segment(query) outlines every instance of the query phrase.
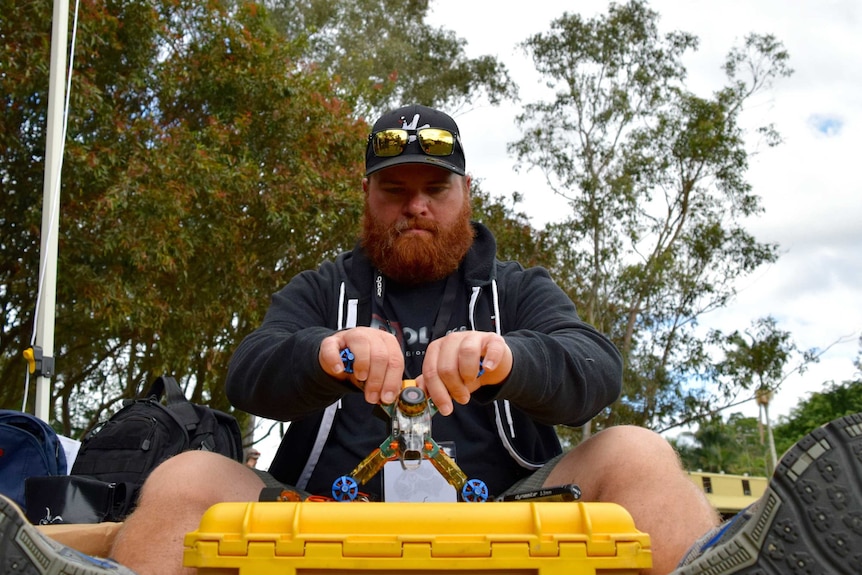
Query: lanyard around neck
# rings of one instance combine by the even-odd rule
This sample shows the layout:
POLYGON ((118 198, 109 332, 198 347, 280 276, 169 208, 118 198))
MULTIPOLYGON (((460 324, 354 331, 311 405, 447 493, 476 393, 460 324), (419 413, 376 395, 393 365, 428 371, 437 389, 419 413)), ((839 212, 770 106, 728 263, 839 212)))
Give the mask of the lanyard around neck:
MULTIPOLYGON (((437 313, 431 335, 431 341, 445 335, 455 307, 458 293, 459 275, 457 271, 451 274, 447 277, 443 295, 440 306, 437 313)), ((387 318, 394 318, 394 314, 391 306, 387 305, 385 294, 385 278, 379 270, 375 270, 374 287, 374 296, 378 310, 382 311, 387 318)))

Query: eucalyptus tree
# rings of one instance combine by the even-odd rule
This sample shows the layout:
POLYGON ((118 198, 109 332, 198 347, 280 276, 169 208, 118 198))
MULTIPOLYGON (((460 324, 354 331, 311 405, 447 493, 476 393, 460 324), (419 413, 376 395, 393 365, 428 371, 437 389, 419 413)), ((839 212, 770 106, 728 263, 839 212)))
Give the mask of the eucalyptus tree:
POLYGON ((516 97, 517 89, 504 63, 489 55, 469 59, 464 52, 466 41, 450 30, 431 26, 427 23, 430 1, 423 0, 268 0, 278 26, 289 38, 307 37, 306 56, 333 77, 337 94, 352 105, 360 116, 371 117, 384 110, 415 102, 431 106, 445 106, 447 110, 455 111, 481 101, 493 104, 516 97))
MULTIPOLYGON (((597 421, 602 425, 626 422, 658 427, 666 425, 686 410, 708 399, 695 382, 708 371, 710 356, 695 328, 701 315, 725 305, 734 295, 735 280, 777 257, 776 246, 760 242, 744 228, 745 220, 762 212, 760 200, 746 179, 751 140, 739 117, 750 98, 790 72, 787 52, 773 36, 749 35, 742 46, 731 49, 723 66, 727 84, 707 97, 688 91, 683 56, 698 46, 697 38, 686 32, 659 33, 659 15, 640 0, 622 4, 611 4, 607 13, 591 19, 568 13, 553 21, 547 31, 533 35, 521 44, 553 93, 548 98, 527 104, 517 121, 524 135, 509 146, 521 169, 539 169, 551 190, 567 199, 572 211, 545 230, 556 260, 552 267, 586 320, 612 336, 625 357, 625 378, 622 398, 597 421)), ((773 146, 780 140, 772 125, 757 127, 761 143, 773 146)))

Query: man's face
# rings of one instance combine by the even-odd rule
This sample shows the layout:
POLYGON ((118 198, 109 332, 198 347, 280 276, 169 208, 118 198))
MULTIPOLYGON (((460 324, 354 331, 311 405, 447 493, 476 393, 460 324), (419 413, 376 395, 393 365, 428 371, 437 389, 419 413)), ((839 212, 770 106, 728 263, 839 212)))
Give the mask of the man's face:
POLYGON ((372 262, 388 277, 405 284, 415 284, 441 279, 456 270, 473 241, 473 230, 470 224, 469 176, 460 176, 440 167, 418 164, 406 164, 377 171, 362 182, 366 197, 364 220, 363 244, 372 262))

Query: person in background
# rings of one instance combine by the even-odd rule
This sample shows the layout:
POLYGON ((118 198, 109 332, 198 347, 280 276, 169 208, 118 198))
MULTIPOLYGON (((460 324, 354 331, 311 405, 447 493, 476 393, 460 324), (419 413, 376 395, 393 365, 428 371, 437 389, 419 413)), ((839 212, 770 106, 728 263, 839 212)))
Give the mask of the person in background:
POLYGON ((252 468, 256 468, 259 459, 261 455, 259 451, 251 447, 246 453, 245 462, 246 466, 252 468))
MULTIPOLYGON (((471 220, 470 184, 460 132, 453 118, 438 110, 415 104, 385 113, 373 126, 366 148, 365 209, 361 239, 354 249, 297 276, 275 295, 261 326, 246 337, 232 356, 226 387, 231 403, 253 414, 292 422, 268 472, 254 469, 211 452, 186 452, 166 461, 147 478, 136 510, 125 522, 108 561, 78 573, 160 575, 193 572, 182 567, 182 540, 211 505, 225 501, 256 501, 264 487, 280 487, 317 495, 329 493, 334 479, 350 470, 388 435, 387 423, 373 415, 377 405, 393 403, 405 379, 413 379, 440 409, 433 423, 434 439, 451 443, 459 465, 469 477, 482 478, 493 496, 557 485, 578 484, 584 501, 612 502, 623 506, 651 540, 653 565, 645 574, 689 574, 862 573, 862 415, 842 417, 806 437, 785 454, 763 499, 723 526, 701 491, 687 478, 671 445, 655 432, 632 426, 609 427, 564 453, 552 426, 582 424, 616 401, 622 386, 622 359, 609 339, 581 320, 572 302, 544 270, 498 260, 492 231, 471 220)), ((69 550, 33 535, 12 506, 0 501, 2 533, 26 533, 47 560, 37 563, 14 536, 3 538, 4 551, 24 573, 42 573, 75 565, 69 550)), ((375 480, 363 486, 371 498, 386 498, 385 486, 375 480)))

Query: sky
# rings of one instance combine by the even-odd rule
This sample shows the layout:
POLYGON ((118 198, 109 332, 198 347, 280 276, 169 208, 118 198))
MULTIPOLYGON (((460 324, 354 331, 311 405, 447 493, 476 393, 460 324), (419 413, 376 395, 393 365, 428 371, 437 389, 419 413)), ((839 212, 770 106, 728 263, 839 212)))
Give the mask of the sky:
MULTIPOLYGON (((774 34, 788 50, 794 74, 748 104, 742 121, 749 128, 773 122, 785 141, 752 157, 747 178, 762 201, 766 212, 746 225, 760 241, 778 243, 781 256, 776 263, 763 267, 737 284, 738 296, 728 307, 703 317, 700 326, 729 332, 747 329, 755 319, 771 315, 801 349, 825 349, 818 364, 811 365, 803 375, 791 374, 783 383, 770 408, 771 419, 787 414, 808 393, 822 390, 824 382, 849 380, 857 376, 852 360, 858 355, 862 320, 862 180, 857 173, 862 147, 862 3, 856 0, 654 0, 648 5, 660 14, 660 31, 688 31, 701 39, 698 51, 686 57, 689 90, 706 97, 725 84, 721 66, 728 51, 749 33, 774 34)), ((525 200, 519 207, 531 217, 534 226, 541 226, 569 210, 565 202, 547 189, 542 176, 534 172, 516 172, 505 146, 521 136, 513 121, 523 104, 547 97, 535 69, 517 45, 531 35, 548 30, 550 22, 568 11, 589 19, 607 12, 609 2, 597 0, 556 1, 544 0, 509 9, 497 0, 431 0, 430 25, 448 28, 466 41, 465 52, 470 57, 493 55, 503 62, 519 87, 521 102, 494 107, 482 102, 452 113, 459 125, 466 152, 468 172, 481 181, 483 190, 502 196, 521 191, 525 200)), ((749 401, 730 410, 757 417, 757 405, 749 401)), ((262 448, 261 466, 267 466, 275 449, 262 448)))

